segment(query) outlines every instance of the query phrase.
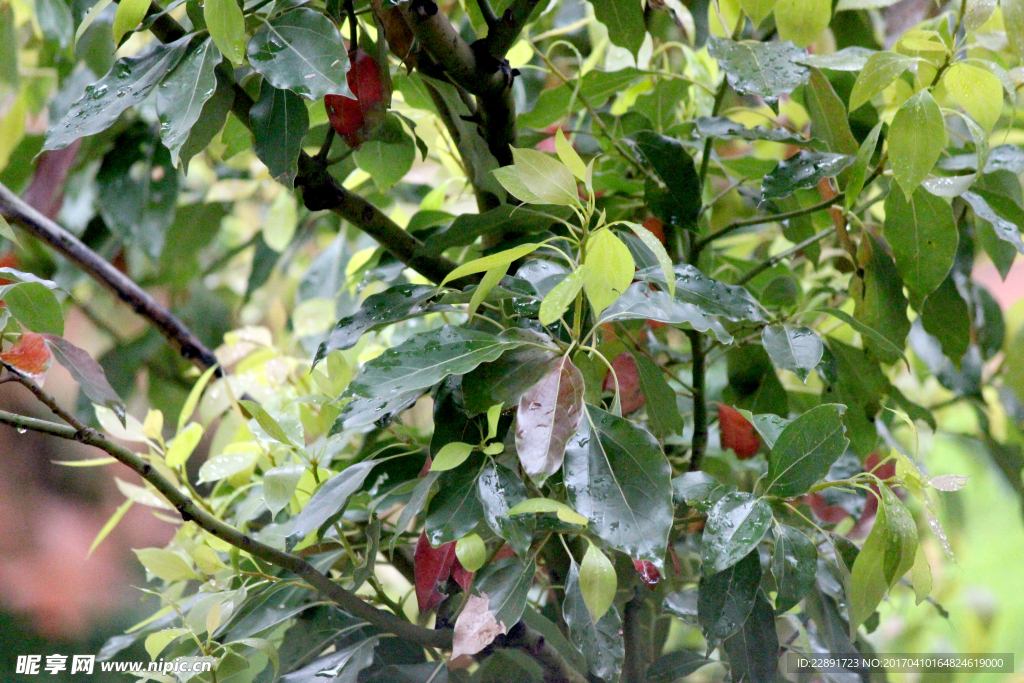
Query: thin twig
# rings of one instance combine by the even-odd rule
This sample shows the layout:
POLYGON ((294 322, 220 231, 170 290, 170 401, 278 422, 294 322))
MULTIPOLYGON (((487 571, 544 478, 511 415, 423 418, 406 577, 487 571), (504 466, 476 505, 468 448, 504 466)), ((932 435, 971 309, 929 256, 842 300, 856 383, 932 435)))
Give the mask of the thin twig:
POLYGON ((766 260, 743 276, 736 284, 742 286, 758 275, 776 264, 828 236, 833 232, 833 228, 828 228, 804 240, 790 248, 766 260))

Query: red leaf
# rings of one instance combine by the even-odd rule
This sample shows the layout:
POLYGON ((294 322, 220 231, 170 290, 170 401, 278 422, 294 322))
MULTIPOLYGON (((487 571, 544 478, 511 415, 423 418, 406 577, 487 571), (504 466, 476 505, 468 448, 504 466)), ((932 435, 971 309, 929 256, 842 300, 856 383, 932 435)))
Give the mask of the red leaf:
POLYGON ((629 352, 622 352, 611 362, 615 373, 614 377, 610 370, 605 376, 603 390, 612 391, 616 389, 615 379, 617 378, 623 416, 637 411, 645 405, 646 399, 640 387, 637 363, 629 352))
POLYGON ((442 545, 437 548, 431 546, 424 531, 417 544, 414 554, 414 575, 417 600, 420 613, 425 614, 439 605, 448 596, 443 590, 452 571, 453 564, 456 559, 454 541, 442 545))
POLYGON ((821 495, 817 493, 812 493, 805 496, 805 501, 809 506, 817 518, 826 523, 833 524, 840 522, 850 514, 842 506, 829 505, 821 495))
POLYGON ((0 358, 24 374, 37 379, 45 375, 52 362, 52 356, 42 335, 25 331, 15 344, 6 353, 0 353, 0 358))
POLYGON ((721 445, 723 449, 733 449, 738 459, 745 460, 753 457, 760 448, 760 440, 753 426, 740 412, 733 408, 724 404, 719 407, 719 423, 721 438, 721 445))
POLYGON ((474 573, 469 571, 464 568, 458 558, 456 557, 452 566, 450 576, 457 582, 464 592, 468 592, 473 579, 474 573))
POLYGON ((564 356, 556 362, 553 368, 521 396, 517 414, 516 445, 519 459, 526 474, 533 478, 544 478, 556 472, 562 465, 567 441, 579 430, 583 416, 584 379, 581 373, 568 357, 564 356))
POLYGON ((632 561, 635 568, 640 575, 642 580, 649 586, 655 586, 660 580, 660 572, 651 561, 643 560, 639 560, 634 558, 632 561))
POLYGON ((645 228, 657 237, 660 242, 665 243, 664 222, 657 218, 652 216, 645 219, 642 225, 645 228))

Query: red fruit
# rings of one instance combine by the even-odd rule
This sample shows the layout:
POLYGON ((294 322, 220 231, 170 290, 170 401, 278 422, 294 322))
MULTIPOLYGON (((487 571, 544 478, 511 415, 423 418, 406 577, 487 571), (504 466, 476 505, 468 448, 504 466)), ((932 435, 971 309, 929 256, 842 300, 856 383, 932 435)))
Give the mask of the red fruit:
POLYGON ((841 506, 828 505, 822 496, 817 493, 812 493, 805 496, 805 501, 812 510, 816 517, 825 523, 834 524, 840 522, 850 514, 841 506))
POLYGON ((355 98, 338 95, 327 95, 324 100, 329 119, 332 126, 351 148, 358 149, 372 134, 384 119, 388 105, 378 66, 375 60, 368 53, 357 49, 352 60, 352 65, 347 75, 347 82, 355 98))
POLYGON ((655 217, 649 217, 644 220, 642 226, 656 236, 663 244, 665 243, 664 222, 655 217))
POLYGON ((719 423, 721 438, 721 445, 723 449, 732 449, 739 460, 751 459, 758 451, 760 447, 760 440, 753 426, 740 412, 733 408, 724 404, 719 407, 719 423))
POLYGON ((41 335, 29 332, 25 332, 15 344, 5 353, 0 353, 0 359, 16 368, 23 374, 36 378, 44 376, 52 361, 52 356, 45 340, 41 335))
POLYGON ((603 390, 616 391, 616 379, 617 377, 623 415, 628 415, 640 409, 645 405, 646 399, 640 388, 637 364, 632 355, 627 352, 622 352, 611 362, 615 373, 614 377, 611 371, 607 372, 603 384, 603 390))
POLYGON ((660 573, 656 566, 651 562, 646 560, 639 560, 634 558, 632 561, 635 568, 640 575, 642 580, 649 586, 655 586, 660 580, 660 573))
POLYGON ((414 575, 417 600, 420 613, 425 614, 440 604, 448 595, 443 591, 452 572, 453 565, 456 560, 454 541, 442 545, 437 548, 431 546, 424 531, 418 541, 414 554, 414 575))

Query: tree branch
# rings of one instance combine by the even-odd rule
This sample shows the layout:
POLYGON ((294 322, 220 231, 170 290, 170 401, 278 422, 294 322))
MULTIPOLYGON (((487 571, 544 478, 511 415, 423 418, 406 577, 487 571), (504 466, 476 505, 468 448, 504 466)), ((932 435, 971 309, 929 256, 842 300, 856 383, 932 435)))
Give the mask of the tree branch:
POLYGON ((73 235, 26 203, 0 182, 0 212, 9 221, 15 223, 68 259, 130 306, 137 313, 151 322, 183 357, 203 369, 217 365, 217 360, 215 356, 184 323, 157 302, 151 295, 93 251, 73 235))
POLYGON ((690 470, 695 471, 699 469, 701 460, 707 447, 708 437, 708 418, 706 388, 706 351, 703 344, 703 334, 694 330, 683 330, 690 340, 692 357, 692 381, 694 412, 694 430, 691 442, 691 451, 690 470))
POLYGON ((519 37, 525 25, 541 0, 513 0, 503 13, 497 24, 491 27, 486 38, 487 52, 496 59, 504 57, 519 37))
MULTIPOLYGON (((346 189, 327 172, 323 161, 319 163, 304 151, 300 151, 295 187, 303 189, 302 197, 305 205, 311 211, 330 210, 373 237, 385 249, 401 261, 434 282, 439 282, 458 265, 446 258, 428 254, 422 242, 404 230, 372 204, 346 189)), ((234 98, 231 110, 247 128, 251 129, 249 111, 255 102, 234 79, 229 69, 222 63, 217 68, 221 70, 221 76, 229 79, 233 84, 234 98)), ((149 28, 161 42, 168 43, 183 37, 186 33, 179 23, 167 14, 160 14, 149 28)), ((162 8, 151 2, 150 13, 163 13, 162 8)))
POLYGON ((833 228, 828 228, 806 239, 786 250, 767 259, 756 267, 744 275, 736 284, 742 286, 758 275, 776 264, 797 253, 826 237, 834 232, 833 228))
POLYGON ((62 408, 34 382, 4 363, 13 376, 70 426, 66 426, 0 410, 0 423, 22 430, 29 430, 81 443, 101 449, 139 474, 173 505, 185 522, 194 522, 197 526, 235 547, 266 562, 297 575, 326 595, 346 612, 396 636, 426 647, 451 648, 452 632, 448 630, 433 630, 412 624, 389 612, 377 609, 335 583, 302 557, 282 551, 257 541, 218 519, 204 510, 160 473, 140 455, 114 442, 81 422, 62 408))

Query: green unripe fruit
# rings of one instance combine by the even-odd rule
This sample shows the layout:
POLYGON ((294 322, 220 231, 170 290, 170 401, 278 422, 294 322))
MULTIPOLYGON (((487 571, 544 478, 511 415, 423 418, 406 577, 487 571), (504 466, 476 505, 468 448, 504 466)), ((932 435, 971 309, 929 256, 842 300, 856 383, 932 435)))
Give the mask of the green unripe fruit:
POLYGON ((482 567, 486 559, 486 547, 480 536, 476 533, 472 533, 458 540, 455 547, 456 556, 464 569, 470 572, 474 572, 482 567))
POLYGON ((584 602, 596 623, 604 615, 613 603, 617 587, 617 579, 614 567, 609 559, 592 543, 585 554, 579 570, 579 583, 584 602))

